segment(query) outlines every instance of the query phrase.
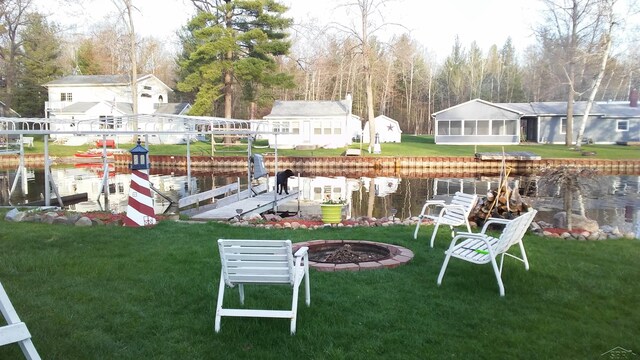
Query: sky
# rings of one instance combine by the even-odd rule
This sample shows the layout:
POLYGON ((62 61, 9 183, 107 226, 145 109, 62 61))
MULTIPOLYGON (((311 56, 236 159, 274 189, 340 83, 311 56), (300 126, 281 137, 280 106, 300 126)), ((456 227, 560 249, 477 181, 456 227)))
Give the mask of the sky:
MULTIPOLYGON (((475 40, 485 53, 491 45, 495 44, 501 47, 510 35, 517 50, 522 50, 532 43, 532 27, 537 11, 534 7, 540 2, 533 0, 448 0, 440 1, 416 0, 388 0, 384 9, 384 22, 400 24, 404 27, 387 27, 385 32, 380 32, 375 35, 382 38, 391 31, 410 32, 412 37, 438 59, 442 60, 450 53, 456 36, 459 36, 462 46, 467 47, 475 40)), ((139 10, 135 15, 134 21, 137 32, 142 36, 152 36, 166 40, 167 45, 174 46, 178 43, 174 32, 185 24, 194 12, 189 0, 133 0, 134 4, 139 10)), ((111 0, 75 0, 79 4, 71 5, 63 0, 34 0, 35 5, 70 32, 88 32, 94 24, 114 16, 115 6, 111 0)), ((348 21, 359 20, 359 15, 351 10, 349 16, 344 5, 354 0, 279 0, 290 8, 288 15, 297 23, 327 24, 332 21, 337 21, 345 25, 350 25, 348 21)))

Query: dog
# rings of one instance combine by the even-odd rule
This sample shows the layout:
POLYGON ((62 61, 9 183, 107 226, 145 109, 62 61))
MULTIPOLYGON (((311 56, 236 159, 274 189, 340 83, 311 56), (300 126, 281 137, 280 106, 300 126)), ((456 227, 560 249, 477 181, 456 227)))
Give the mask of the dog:
POLYGON ((281 195, 284 190, 285 194, 289 194, 288 191, 288 181, 289 177, 295 176, 295 175, 292 170, 288 169, 285 170, 277 173, 276 177, 277 183, 276 191, 281 195))

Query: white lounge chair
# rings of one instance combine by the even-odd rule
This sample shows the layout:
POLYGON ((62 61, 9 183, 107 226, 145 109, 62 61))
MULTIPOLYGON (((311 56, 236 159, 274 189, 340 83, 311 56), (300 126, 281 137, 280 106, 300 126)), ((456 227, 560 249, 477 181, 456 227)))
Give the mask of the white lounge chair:
POLYGON ((241 240, 219 239, 218 244, 221 261, 221 272, 215 320, 215 331, 220 332, 221 316, 246 317, 286 318, 291 320, 290 332, 295 335, 299 287, 304 277, 305 280, 305 295, 306 305, 310 306, 310 289, 307 247, 302 247, 293 255, 291 240, 241 240), (233 287, 238 284, 240 301, 244 306, 244 284, 256 284, 265 285, 278 284, 291 286, 293 290, 291 310, 236 309, 223 307, 224 294, 226 286, 233 287))
POLYGON ((442 200, 430 200, 426 201, 419 216, 419 219, 414 232, 414 239, 417 239, 418 230, 424 218, 430 219, 434 221, 435 225, 430 241, 430 246, 433 247, 435 238, 440 225, 447 225, 451 227, 452 234, 455 226, 466 225, 468 233, 472 231, 471 230, 468 218, 471 211, 475 205, 477 198, 477 194, 468 194, 457 191, 449 204, 442 200), (438 215, 428 215, 427 212, 431 206, 438 207, 442 207, 438 215))
POLYGON ((494 218, 490 218, 484 225, 480 233, 459 233, 453 239, 449 248, 446 252, 446 256, 436 283, 440 286, 451 256, 462 260, 477 264, 482 264, 491 263, 498 283, 500 296, 504 296, 505 292, 501 276, 503 262, 505 254, 524 263, 526 270, 529 270, 529 265, 522 239, 530 225, 537 212, 535 209, 523 214, 512 220, 494 218), (488 227, 492 224, 506 224, 498 239, 486 233, 488 227), (521 257, 508 253, 508 249, 515 244, 519 245, 521 257), (496 259, 500 255, 500 263, 499 268, 496 259))
POLYGON ((1 283, 0 284, 0 310, 7 324, 8 325, 0 326, 0 346, 14 343, 18 343, 26 359, 31 360, 37 360, 41 359, 31 340, 31 335, 25 323, 21 321, 16 312, 1 283))

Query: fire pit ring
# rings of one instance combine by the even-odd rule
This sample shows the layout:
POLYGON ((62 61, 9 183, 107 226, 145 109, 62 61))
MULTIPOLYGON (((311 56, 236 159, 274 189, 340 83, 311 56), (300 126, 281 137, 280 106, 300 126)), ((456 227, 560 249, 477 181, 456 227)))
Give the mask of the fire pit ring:
POLYGON ((355 240, 312 240, 312 241, 297 243, 293 244, 293 252, 297 251, 300 247, 305 246, 309 247, 309 256, 310 254, 309 266, 319 271, 324 271, 328 272, 337 271, 356 271, 389 268, 395 268, 410 261, 414 257, 414 253, 410 250, 400 246, 378 242, 355 240), (326 259, 318 261, 311 260, 317 252, 325 252, 332 248, 336 250, 343 248, 346 244, 355 249, 362 248, 370 248, 374 254, 384 255, 376 260, 347 262, 340 263, 328 261, 326 259))

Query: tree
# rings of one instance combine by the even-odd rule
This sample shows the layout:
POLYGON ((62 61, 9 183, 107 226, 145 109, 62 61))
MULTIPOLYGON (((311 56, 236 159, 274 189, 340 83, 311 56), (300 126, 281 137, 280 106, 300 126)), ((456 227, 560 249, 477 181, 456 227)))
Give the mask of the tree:
POLYGON ((4 101, 7 106, 11 108, 19 69, 18 63, 21 52, 22 41, 19 35, 21 29, 27 25, 28 18, 27 15, 31 6, 31 0, 5 0, 1 2, 2 17, 1 21, 3 30, 0 34, 2 36, 0 46, 0 58, 5 62, 5 97, 4 101))
POLYGON ((600 5, 608 0, 542 0, 546 8, 542 25, 538 28, 537 33, 539 40, 556 51, 560 51, 562 61, 560 65, 566 87, 567 110, 565 146, 573 146, 573 125, 574 103, 576 96, 580 92, 579 85, 582 78, 576 78, 579 73, 584 73, 584 66, 589 65, 587 57, 598 38, 597 34, 602 30, 603 23, 600 19, 602 15, 600 5), (577 67, 583 65, 582 70, 577 67))
POLYGON ((253 104, 264 98, 273 88, 293 87, 292 77, 278 70, 276 58, 287 54, 291 46, 286 31, 292 23, 291 19, 283 17, 286 7, 273 0, 192 0, 193 5, 198 9, 198 13, 188 24, 182 37, 184 51, 178 62, 182 76, 177 85, 179 91, 195 93, 195 102, 190 113, 197 115, 208 115, 215 114, 215 104, 222 97, 224 101, 224 118, 232 118, 234 84, 238 84, 242 91, 243 99, 253 104))
POLYGON ((28 15, 28 25, 21 32, 23 55, 20 59, 19 63, 21 70, 17 81, 19 85, 16 90, 15 99, 15 110, 24 117, 44 117, 44 104, 48 98, 47 90, 41 85, 62 75, 62 68, 59 60, 60 56, 60 40, 57 35, 59 27, 49 24, 41 14, 34 13, 28 15))

